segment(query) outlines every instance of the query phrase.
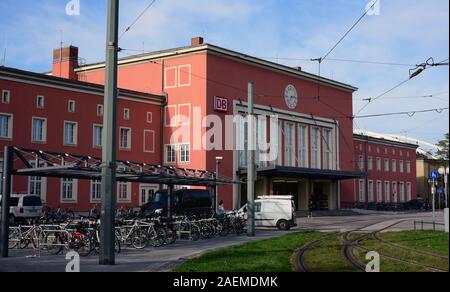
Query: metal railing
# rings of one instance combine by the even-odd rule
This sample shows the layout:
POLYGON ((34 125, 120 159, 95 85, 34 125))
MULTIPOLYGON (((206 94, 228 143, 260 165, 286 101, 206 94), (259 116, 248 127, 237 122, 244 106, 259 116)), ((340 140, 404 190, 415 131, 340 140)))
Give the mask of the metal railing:
POLYGON ((426 230, 423 228, 426 226, 433 226, 433 231, 434 231, 438 230, 436 228, 437 226, 441 226, 445 227, 445 224, 436 222, 424 221, 414 221, 414 231, 418 231, 418 230, 422 231, 426 230), (420 229, 417 228, 420 227, 420 229))

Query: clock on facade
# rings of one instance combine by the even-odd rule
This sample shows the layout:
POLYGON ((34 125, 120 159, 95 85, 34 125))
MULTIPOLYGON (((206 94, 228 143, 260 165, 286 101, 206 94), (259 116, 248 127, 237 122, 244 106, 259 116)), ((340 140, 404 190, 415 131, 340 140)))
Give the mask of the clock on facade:
POLYGON ((286 103, 289 109, 294 109, 297 107, 298 101, 298 94, 296 89, 295 86, 291 85, 288 85, 285 90, 285 95, 284 93, 286 103))

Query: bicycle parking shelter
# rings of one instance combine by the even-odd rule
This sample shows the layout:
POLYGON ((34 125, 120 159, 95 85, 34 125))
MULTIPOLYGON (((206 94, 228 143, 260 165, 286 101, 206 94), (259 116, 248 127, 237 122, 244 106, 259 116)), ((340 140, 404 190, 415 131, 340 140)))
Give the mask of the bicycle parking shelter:
MULTIPOLYGON (((9 215, 11 188, 11 180, 13 176, 41 177, 54 178, 88 180, 101 180, 103 164, 101 159, 89 156, 60 153, 6 146, 4 150, 4 158, 2 210, 0 242, 1 256, 8 257, 9 219, 9 215), (45 163, 45 167, 35 167, 29 162, 36 160, 45 163), (20 161, 23 167, 17 168, 14 167, 16 160, 20 161)), ((207 187, 211 188, 214 205, 217 206, 216 185, 225 185, 242 184, 242 182, 225 179, 219 179, 214 172, 203 170, 188 169, 151 164, 147 164, 142 162, 116 161, 116 182, 145 183, 163 185, 168 185, 168 217, 172 218, 171 208, 172 196, 174 192, 174 186, 180 185, 187 186, 207 187)))

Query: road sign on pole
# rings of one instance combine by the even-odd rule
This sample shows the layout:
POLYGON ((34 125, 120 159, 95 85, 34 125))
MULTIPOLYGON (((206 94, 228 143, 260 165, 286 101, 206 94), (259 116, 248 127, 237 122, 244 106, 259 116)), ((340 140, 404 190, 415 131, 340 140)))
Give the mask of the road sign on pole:
POLYGON ((439 172, 437 171, 431 171, 430 174, 430 178, 434 180, 437 180, 439 177, 439 172))

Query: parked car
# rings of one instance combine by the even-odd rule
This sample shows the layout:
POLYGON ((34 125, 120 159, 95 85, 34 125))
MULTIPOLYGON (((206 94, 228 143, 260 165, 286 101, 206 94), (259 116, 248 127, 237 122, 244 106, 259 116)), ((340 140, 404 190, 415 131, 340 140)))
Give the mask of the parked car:
MULTIPOLYGON (((276 227, 280 230, 288 230, 293 227, 297 225, 296 220, 296 216, 295 203, 292 196, 262 196, 255 200, 255 225, 258 227, 276 227)), ((247 217, 248 209, 247 205, 245 205, 238 211, 241 216, 247 217)))
MULTIPOLYGON (((210 192, 208 190, 196 189, 184 189, 175 191, 173 195, 172 212, 175 215, 184 215, 200 217, 200 216, 209 217, 213 216, 213 204, 210 192)), ((163 214, 167 214, 168 206, 168 190, 161 190, 156 192, 151 202, 150 202, 141 207, 141 213, 145 216, 150 217, 163 214)))
MULTIPOLYGON (((24 194, 11 194, 10 201, 10 211, 9 218, 10 224, 14 224, 18 222, 23 222, 30 219, 37 219, 41 218, 43 214, 43 210, 41 198, 39 196, 24 194)), ((1 201, 2 199, 0 194, 0 205, 1 207, 1 201)), ((0 216, 2 211, 0 207, 0 216)))

